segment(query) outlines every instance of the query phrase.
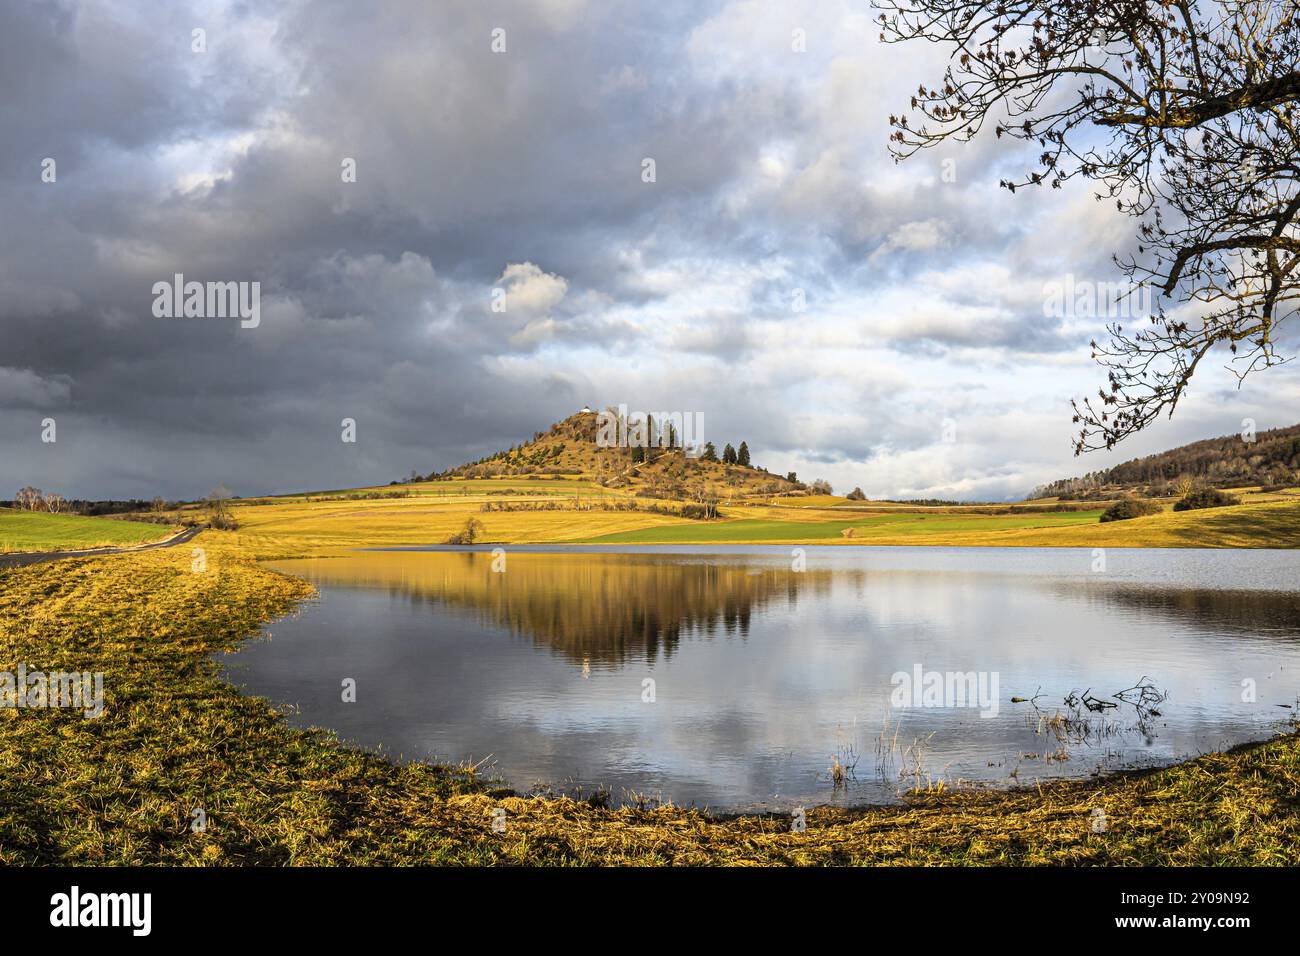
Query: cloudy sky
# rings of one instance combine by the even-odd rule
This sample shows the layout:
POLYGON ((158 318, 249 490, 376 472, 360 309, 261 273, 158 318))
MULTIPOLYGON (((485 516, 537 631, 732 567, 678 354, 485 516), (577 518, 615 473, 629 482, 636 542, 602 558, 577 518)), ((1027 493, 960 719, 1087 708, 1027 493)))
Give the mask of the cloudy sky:
POLYGON ((703 413, 705 439, 750 443, 757 464, 881 496, 1017 497, 1038 483, 1258 422, 1259 429, 1295 423, 1300 375, 1284 367, 1238 389, 1220 361, 1204 368, 1180 412, 1109 456, 1072 457, 1069 399, 1102 383, 1086 347, 1104 319, 1044 313, 1045 289, 1062 280, 1116 282, 1110 253, 1128 248, 1131 227, 1080 189, 1006 194, 997 179, 1024 169, 1025 158, 991 136, 895 165, 885 150, 890 112, 902 112, 917 85, 940 77, 943 50, 881 45, 862 1, 429 0, 169 3, 13 1, 0 15, 0 498, 29 483, 70 496, 199 496, 220 480, 242 495, 373 483, 460 463, 526 438, 585 404, 703 413), (155 317, 153 286, 179 272, 188 280, 260 282, 261 325, 243 329, 237 319, 155 317), (356 420, 358 442, 341 442, 341 419, 356 420), (55 419, 57 441, 42 442, 43 420, 55 419))

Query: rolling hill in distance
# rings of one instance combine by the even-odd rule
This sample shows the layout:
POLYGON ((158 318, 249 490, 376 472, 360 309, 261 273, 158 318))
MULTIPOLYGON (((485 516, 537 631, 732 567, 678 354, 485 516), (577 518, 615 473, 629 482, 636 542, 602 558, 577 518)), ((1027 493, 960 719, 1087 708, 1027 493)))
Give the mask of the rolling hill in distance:
MULTIPOLYGON (((418 481, 501 478, 582 477, 606 488, 680 499, 701 483, 714 483, 729 497, 802 497, 831 495, 832 489, 822 481, 800 479, 793 473, 778 476, 752 463, 747 447, 744 462, 724 462, 725 449, 709 443, 713 453, 686 454, 677 440, 672 447, 641 448, 603 445, 600 440, 600 413, 585 408, 513 447, 446 470, 413 477, 418 481)), ((1131 493, 1160 498, 1176 494, 1179 481, 1202 483, 1222 488, 1256 487, 1273 491, 1295 484, 1300 464, 1300 428, 1299 424, 1246 436, 1237 434, 1205 439, 1073 477, 1059 479, 1033 489, 1024 500, 1106 501, 1131 493)), ((992 503, 918 498, 909 503, 932 506, 992 503)), ((846 487, 839 497, 861 500, 846 487)))
MULTIPOLYGON (((700 449, 686 450, 678 433, 682 423, 650 421, 648 430, 654 433, 641 446, 635 433, 625 442, 636 423, 623 430, 621 425, 603 435, 601 413, 585 408, 533 435, 531 439, 473 462, 429 474, 424 481, 491 478, 579 476, 593 480, 599 487, 681 498, 703 483, 716 485, 726 496, 747 495, 777 496, 808 493, 808 486, 793 475, 779 476, 753 464, 746 442, 705 443, 700 449)), ((616 420, 616 410, 610 410, 610 421, 616 420)))
POLYGON ((1294 484, 1300 465, 1300 424, 1246 435, 1236 434, 1201 440, 1162 452, 1126 461, 1111 468, 1088 473, 1079 477, 1058 480, 1034 489, 1033 498, 1055 497, 1063 500, 1112 496, 1117 491, 1142 492, 1152 497, 1162 497, 1172 493, 1172 485, 1181 480, 1199 481, 1222 488, 1240 488, 1255 486, 1270 490, 1294 484))

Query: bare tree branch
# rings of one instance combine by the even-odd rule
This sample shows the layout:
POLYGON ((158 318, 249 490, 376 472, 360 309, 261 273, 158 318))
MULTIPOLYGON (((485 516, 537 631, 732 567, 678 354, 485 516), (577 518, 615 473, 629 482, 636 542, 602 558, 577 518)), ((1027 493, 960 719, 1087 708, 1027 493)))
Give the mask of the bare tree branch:
POLYGON ((921 124, 892 116, 891 150, 899 161, 943 141, 967 141, 992 120, 996 135, 1037 145, 1039 161, 1022 178, 1002 182, 1007 189, 1061 184, 1076 177, 1094 182, 1098 197, 1137 220, 1138 256, 1115 260, 1130 281, 1161 293, 1148 327, 1132 333, 1113 323, 1106 344, 1093 343, 1093 355, 1108 372, 1108 387, 1075 403, 1075 422, 1082 425, 1075 452, 1113 446, 1164 413, 1172 414, 1202 359, 1222 345, 1232 354, 1229 366, 1241 381, 1253 371, 1287 361, 1277 353, 1277 328, 1294 314, 1300 291, 1300 151, 1294 112, 1300 100, 1300 11, 1292 0, 876 0, 884 42, 926 41, 950 46, 953 58, 937 88, 920 87, 910 103, 921 124))

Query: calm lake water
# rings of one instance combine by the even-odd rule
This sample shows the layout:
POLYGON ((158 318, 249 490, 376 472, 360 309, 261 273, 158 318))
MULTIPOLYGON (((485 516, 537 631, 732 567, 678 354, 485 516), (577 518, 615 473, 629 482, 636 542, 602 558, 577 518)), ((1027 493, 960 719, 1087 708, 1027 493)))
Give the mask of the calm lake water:
POLYGON ((721 809, 790 808, 804 803, 880 803, 927 779, 1001 786, 1162 763, 1269 736, 1289 726, 1300 689, 1300 553, 1288 551, 985 549, 814 547, 510 547, 501 573, 488 550, 405 549, 361 552, 342 558, 269 562, 269 567, 313 581, 321 597, 224 661, 228 677, 251 693, 297 707, 294 723, 332 728, 345 740, 404 759, 478 763, 514 789, 588 794, 605 787, 618 803, 640 796, 721 809), (912 691, 896 676, 920 671, 922 687, 912 691), (835 759, 851 770, 840 786, 829 771, 835 759), (356 702, 342 701, 344 678, 356 680, 356 702), (975 677, 971 685, 945 680, 947 672, 975 677))

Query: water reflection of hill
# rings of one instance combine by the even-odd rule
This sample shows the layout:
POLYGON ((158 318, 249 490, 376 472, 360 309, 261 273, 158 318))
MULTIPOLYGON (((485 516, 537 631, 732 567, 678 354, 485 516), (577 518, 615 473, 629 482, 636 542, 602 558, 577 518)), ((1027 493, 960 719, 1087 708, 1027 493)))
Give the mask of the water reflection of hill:
MULTIPOLYGON (((1083 593, 1088 600, 1189 626, 1215 631, 1235 631, 1265 639, 1300 638, 1300 593, 1281 591, 1201 589, 1129 585, 1105 585, 1086 589, 1083 593)), ((1077 596, 1081 593, 1076 584, 1058 584, 1053 587, 1059 593, 1077 596)))
MULTIPOLYGON (((783 563, 755 564, 750 560, 688 559, 680 555, 548 553, 509 553, 506 573, 494 573, 491 553, 364 552, 341 558, 310 561, 306 576, 324 585, 380 589, 413 602, 466 609, 486 624, 510 630, 575 661, 618 663, 627 659, 669 657, 686 634, 747 636, 753 615, 775 601, 795 602, 801 593, 825 596, 835 581, 861 593, 869 580, 886 589, 899 579, 914 580, 918 572, 845 568, 811 570, 795 574, 783 563)), ((1120 609, 1134 616, 1212 632, 1232 631, 1264 640, 1300 639, 1300 592, 1178 587, 1050 579, 1036 583, 1068 599, 1120 609)), ((973 580, 969 572, 927 571, 927 581, 955 585, 973 580)), ((304 572, 302 563, 295 562, 294 574, 304 572)))
POLYGON ((778 599, 793 603, 801 590, 824 593, 831 585, 831 571, 794 573, 783 567, 757 568, 751 565, 676 560, 644 555, 609 555, 509 554, 506 573, 493 572, 491 553, 371 553, 312 562, 306 576, 318 584, 382 589, 411 601, 473 610, 487 624, 503 627, 577 661, 618 663, 630 657, 670 657, 684 635, 747 635, 753 613, 778 599))

